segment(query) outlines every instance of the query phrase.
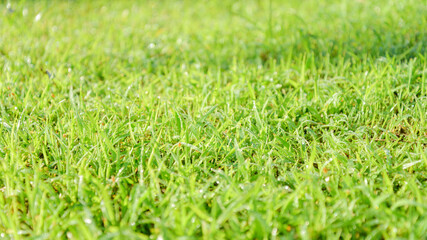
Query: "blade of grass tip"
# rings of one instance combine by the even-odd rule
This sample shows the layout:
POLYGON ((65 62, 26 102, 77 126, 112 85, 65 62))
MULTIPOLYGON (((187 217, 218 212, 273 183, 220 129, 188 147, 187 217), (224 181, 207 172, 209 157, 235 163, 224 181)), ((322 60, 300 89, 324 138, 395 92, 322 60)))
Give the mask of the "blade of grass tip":
POLYGON ((302 58, 300 69, 300 84, 304 84, 305 82, 305 76, 307 56, 305 53, 302 58))
POLYGON ((236 193, 238 194, 238 198, 228 205, 221 215, 217 218, 216 223, 220 225, 229 219, 235 211, 239 210, 244 205, 248 202, 248 200, 257 195, 260 191, 262 186, 265 181, 262 177, 261 179, 257 180, 255 183, 248 191, 236 193))
POLYGON ((417 164, 422 162, 422 160, 418 160, 418 161, 411 162, 409 163, 403 164, 403 167, 401 168, 406 169, 416 165, 417 164))
POLYGON ((12 129, 12 128, 8 123, 4 122, 5 121, 0 118, 0 131, 4 130, 2 128, 4 127, 6 130, 10 132, 12 129))
POLYGON ((421 144, 420 148, 421 148, 420 150, 422 158, 424 161, 425 166, 427 166, 427 148, 424 149, 421 144), (424 150, 424 151, 422 150, 423 148, 424 150))
POLYGON ((422 94, 420 95, 425 96, 426 96, 427 93, 424 91, 427 91, 427 86, 425 85, 427 81, 426 77, 427 69, 427 65, 426 67, 427 61, 425 61, 427 59, 424 59, 424 63, 423 69, 425 70, 422 71, 421 84, 422 82, 421 90, 422 94))
POLYGON ((114 211, 113 205, 111 200, 111 196, 108 193, 107 189, 99 182, 97 184, 102 197, 100 200, 101 200, 101 207, 100 205, 101 211, 106 219, 107 219, 109 224, 115 225, 116 221, 114 211))
POLYGON ((201 206, 194 206, 193 204, 189 204, 190 209, 201 219, 209 223, 211 223, 213 221, 212 217, 207 214, 206 212, 199 208, 199 207, 203 207, 201 206))
POLYGON ((248 80, 247 84, 250 96, 251 96, 252 100, 256 100, 256 95, 253 87, 252 86, 252 85, 248 80))
MULTIPOLYGON (((158 147, 159 142, 162 135, 163 128, 161 128, 157 137, 157 139, 153 138, 152 143, 152 150, 148 160, 147 165, 149 167, 151 167, 151 164, 152 160, 154 157, 155 152, 158 147)), ((154 134, 153 135, 154 137, 154 134)))
MULTIPOLYGON (((20 239, 19 232, 19 223, 18 214, 11 214, 13 215, 9 218, 12 218, 11 222, 12 228, 11 228, 13 233, 14 239, 20 239)), ((14 212, 19 212, 19 208, 18 206, 19 204, 17 198, 13 198, 12 200, 12 204, 11 208, 13 211, 14 212)))
POLYGON ((260 115, 256 106, 256 103, 254 99, 253 104, 253 111, 255 114, 255 119, 257 123, 258 127, 258 128, 260 131, 260 136, 262 136, 264 132, 264 126, 263 122, 260 117, 260 115))
POLYGON ((305 170, 307 171, 311 171, 312 167, 313 169, 315 159, 317 158, 317 144, 316 142, 312 142, 311 146, 310 144, 311 151, 312 149, 311 154, 309 158, 309 164, 307 169, 305 170))
POLYGON ((318 89, 319 75, 318 75, 314 77, 315 82, 314 91, 314 96, 315 94, 314 98, 314 101, 317 102, 318 100, 318 89))
MULTIPOLYGON (((419 185, 418 187, 415 181, 415 178, 413 178, 408 181, 408 183, 409 187, 414 195, 415 195, 415 198, 418 203, 424 203, 423 198, 419 189, 419 185)), ((422 206, 417 206, 417 210, 422 216, 424 213, 425 208, 421 207, 422 206)))
POLYGON ((137 221, 139 215, 139 211, 138 211, 140 204, 144 201, 146 196, 147 196, 147 192, 142 189, 141 185, 136 185, 136 189, 132 195, 131 194, 131 199, 134 200, 130 208, 129 209, 127 214, 129 214, 129 221, 131 224, 131 225, 137 221))
POLYGON ((238 159, 239 164, 243 164, 244 160, 244 158, 241 150, 238 144, 238 142, 236 138, 234 140, 235 153, 237 161, 238 159))
POLYGON ((84 239, 94 239, 93 233, 88 227, 86 223, 80 219, 77 222, 77 228, 80 236, 84 236, 84 239))
MULTIPOLYGON (((39 216, 43 219, 45 219, 45 209, 46 203, 45 205, 47 194, 45 191, 42 194, 42 196, 40 202, 40 207, 38 216, 39 216)), ((43 221, 39 221, 36 224, 35 223, 38 234, 42 232, 43 225, 46 223, 43 221)))
POLYGON ((177 131, 178 134, 182 135, 182 121, 180 116, 177 110, 175 108, 174 114, 175 120, 177 131))
POLYGON ((204 114, 200 120, 199 119, 199 124, 203 124, 206 119, 217 107, 217 105, 216 105, 212 107, 211 107, 209 111, 205 114, 204 114))
POLYGON ((127 123, 129 131, 130 137, 130 139, 133 141, 131 142, 135 142, 136 141, 134 132, 132 126, 131 114, 129 110, 128 117, 128 123, 127 123))
POLYGON ((393 192, 393 185, 389 177, 385 168, 382 171, 383 180, 386 188, 387 188, 387 192, 390 194, 393 194, 394 190, 393 192))
POLYGON ((408 73, 409 71, 408 78, 407 87, 406 92, 407 96, 410 96, 411 85, 412 76, 413 72, 413 68, 415 61, 410 61, 409 64, 409 68, 408 73))

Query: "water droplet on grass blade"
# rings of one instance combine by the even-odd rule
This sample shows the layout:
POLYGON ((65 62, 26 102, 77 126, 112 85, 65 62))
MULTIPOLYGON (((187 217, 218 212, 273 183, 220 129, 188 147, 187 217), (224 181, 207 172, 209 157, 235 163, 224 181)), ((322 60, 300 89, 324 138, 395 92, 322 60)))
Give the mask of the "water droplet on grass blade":
POLYGON ((273 228, 272 233, 271 232, 272 236, 277 236, 278 230, 277 228, 273 228))
POLYGON ((9 3, 7 3, 6 8, 8 12, 9 13, 13 13, 14 11, 12 8, 11 4, 9 3))
POLYGON ((41 19, 42 15, 43 14, 39 13, 35 16, 34 21, 37 22, 41 19))

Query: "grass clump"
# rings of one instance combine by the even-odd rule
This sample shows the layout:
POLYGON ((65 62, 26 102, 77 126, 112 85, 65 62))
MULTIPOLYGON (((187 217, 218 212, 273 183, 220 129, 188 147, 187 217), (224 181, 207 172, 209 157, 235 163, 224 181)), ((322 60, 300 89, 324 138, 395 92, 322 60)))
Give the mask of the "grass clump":
POLYGON ((212 239, 310 239, 367 238, 371 239, 424 238, 427 234, 427 150, 426 5, 421 1, 346 1, 307 0, 303 1, 115 1, 25 1, 0 3, 0 238, 137 239, 155 238, 174 239, 181 237, 212 239))

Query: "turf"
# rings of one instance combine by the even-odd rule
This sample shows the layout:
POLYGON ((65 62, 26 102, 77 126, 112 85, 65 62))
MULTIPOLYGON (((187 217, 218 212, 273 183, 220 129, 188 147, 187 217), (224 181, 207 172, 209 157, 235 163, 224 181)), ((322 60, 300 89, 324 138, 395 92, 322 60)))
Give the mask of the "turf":
POLYGON ((359 239, 421 239, 427 237, 427 45, 427 3, 422 0, 394 0, 186 1, 0 1, 0 238, 11 239, 179 239, 359 239))

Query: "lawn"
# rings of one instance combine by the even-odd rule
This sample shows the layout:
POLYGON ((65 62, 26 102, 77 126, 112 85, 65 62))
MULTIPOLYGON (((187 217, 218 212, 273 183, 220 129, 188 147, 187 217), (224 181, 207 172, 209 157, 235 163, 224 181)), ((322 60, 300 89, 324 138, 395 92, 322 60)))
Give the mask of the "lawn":
POLYGON ((341 239, 426 239, 427 229, 427 4, 425 0, 300 0, 132 1, 23 1, 0 1, 0 239, 341 239))

